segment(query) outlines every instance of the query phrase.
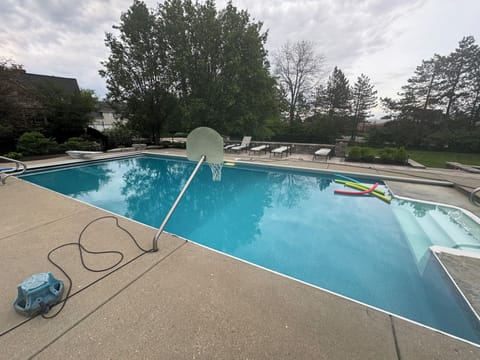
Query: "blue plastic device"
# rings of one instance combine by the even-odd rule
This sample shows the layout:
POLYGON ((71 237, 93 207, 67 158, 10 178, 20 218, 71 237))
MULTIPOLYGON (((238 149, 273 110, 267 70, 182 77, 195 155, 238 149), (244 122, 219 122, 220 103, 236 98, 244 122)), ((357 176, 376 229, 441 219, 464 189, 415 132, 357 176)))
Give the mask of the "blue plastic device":
POLYGON ((25 280, 17 287, 18 293, 18 297, 14 303, 14 307, 17 312, 23 315, 30 317, 40 313, 45 313, 49 311, 51 307, 61 300, 64 289, 63 282, 54 278, 52 274, 49 272, 35 274, 25 280))

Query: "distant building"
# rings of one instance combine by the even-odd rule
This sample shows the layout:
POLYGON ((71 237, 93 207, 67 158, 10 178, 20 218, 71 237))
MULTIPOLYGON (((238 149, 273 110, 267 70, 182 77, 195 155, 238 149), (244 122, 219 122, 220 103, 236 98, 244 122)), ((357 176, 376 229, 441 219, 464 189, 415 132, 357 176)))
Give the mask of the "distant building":
MULTIPOLYGON (((42 91, 46 89, 52 89, 66 95, 71 95, 81 93, 76 79, 54 76, 26 73, 24 69, 20 69, 16 71, 17 79, 27 87, 42 91)), ((103 131, 112 128, 116 122, 125 123, 127 120, 122 119, 108 103, 103 101, 99 101, 96 110, 93 114, 93 119, 90 127, 91 127, 99 131, 103 131)), ((40 104, 34 100, 31 100, 30 107, 40 108, 40 104)))
POLYGON ((51 88, 59 91, 67 95, 77 94, 81 92, 76 79, 45 75, 26 73, 25 70, 17 70, 19 80, 26 85, 39 89, 46 88, 51 88))
POLYGON ((124 123, 127 121, 121 118, 115 111, 107 102, 103 101, 98 101, 97 109, 93 115, 93 120, 90 126, 91 127, 99 131, 104 131, 110 129, 114 127, 115 123, 124 123))
POLYGON ((6 79, 11 83, 11 89, 9 96, 15 99, 15 102, 19 105, 17 111, 23 112, 19 115, 24 118, 24 128, 28 129, 47 122, 43 113, 44 108, 40 96, 46 92, 54 92, 54 94, 59 96, 64 95, 69 96, 81 93, 76 79, 27 73, 24 69, 15 69, 10 71, 11 76, 6 79))

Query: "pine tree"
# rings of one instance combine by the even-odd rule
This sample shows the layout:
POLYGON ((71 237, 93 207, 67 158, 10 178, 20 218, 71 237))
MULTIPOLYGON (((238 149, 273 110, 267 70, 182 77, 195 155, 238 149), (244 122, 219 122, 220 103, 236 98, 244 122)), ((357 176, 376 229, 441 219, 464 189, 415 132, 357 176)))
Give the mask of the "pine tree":
POLYGON ((402 89, 403 102, 413 107, 426 109, 435 105, 438 101, 440 95, 438 92, 438 83, 440 79, 440 64, 441 58, 439 55, 435 55, 432 59, 422 61, 422 64, 417 67, 413 76, 407 80, 407 85, 403 86, 402 89))
POLYGON ((353 95, 352 99, 353 105, 353 121, 351 141, 355 141, 355 137, 357 136, 357 128, 360 123, 364 121, 369 115, 368 111, 373 107, 377 106, 377 90, 375 90, 373 84, 370 83, 370 78, 362 73, 357 79, 357 81, 353 87, 353 95))
POLYGON ((450 118, 451 112, 460 108, 461 102, 470 96, 470 75, 475 65, 475 60, 479 55, 479 48, 472 36, 467 36, 460 41, 457 49, 449 55, 440 59, 439 64, 441 75, 441 79, 438 85, 439 91, 442 95, 440 101, 445 107, 445 117, 447 121, 450 118))
POLYGON ((473 127, 476 123, 480 121, 480 50, 475 57, 474 62, 471 73, 469 74, 470 92, 470 96, 467 102, 467 113, 470 118, 470 125, 473 127))
POLYGON ((347 115, 350 111, 351 89, 349 83, 344 74, 341 70, 335 67, 328 80, 326 87, 319 87, 317 90, 316 106, 320 108, 322 111, 327 113, 332 116, 335 115, 347 115))

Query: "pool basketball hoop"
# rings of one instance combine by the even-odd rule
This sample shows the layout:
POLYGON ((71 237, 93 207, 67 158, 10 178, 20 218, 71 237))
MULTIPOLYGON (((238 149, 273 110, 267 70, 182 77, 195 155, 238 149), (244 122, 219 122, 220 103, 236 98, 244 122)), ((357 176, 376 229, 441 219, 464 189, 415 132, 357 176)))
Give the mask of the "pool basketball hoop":
POLYGON ((203 155, 205 157, 204 161, 209 165, 212 172, 212 181, 221 181, 221 172, 223 165, 223 158, 224 154, 223 149, 223 138, 213 129, 206 127, 199 127, 190 132, 187 138, 187 158, 192 161, 200 161, 203 155))
POLYGON ((221 172, 223 164, 223 138, 213 129, 206 127, 199 127, 190 132, 187 138, 187 158, 192 161, 197 161, 197 164, 192 173, 180 192, 170 209, 153 239, 153 251, 158 251, 158 240, 166 225, 184 194, 200 168, 203 162, 207 162, 212 172, 212 181, 221 181, 221 172))

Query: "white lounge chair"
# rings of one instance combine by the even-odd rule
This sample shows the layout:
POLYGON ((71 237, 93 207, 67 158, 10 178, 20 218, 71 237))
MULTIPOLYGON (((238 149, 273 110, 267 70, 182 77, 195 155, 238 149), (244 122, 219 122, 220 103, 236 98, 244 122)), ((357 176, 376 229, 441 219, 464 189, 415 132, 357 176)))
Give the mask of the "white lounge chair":
POLYGON ((252 136, 244 136, 240 145, 230 148, 230 150, 235 151, 239 151, 248 149, 249 146, 251 141, 252 136))
POLYGON ((238 144, 232 144, 226 145, 224 146, 224 150, 229 150, 233 147, 241 145, 237 143, 238 144))
POLYGON ((322 148, 314 152, 313 158, 314 160, 318 157, 324 157, 326 161, 329 158, 332 151, 332 149, 328 148, 322 148))
POLYGON ((261 153, 259 152, 264 151, 266 154, 269 151, 270 147, 270 145, 262 144, 264 145, 257 146, 250 149, 249 148, 249 152, 257 153, 261 153))
POLYGON ((97 154, 101 154, 103 152, 95 151, 78 151, 72 150, 74 151, 66 151, 66 154, 73 158, 84 158, 91 155, 97 154))
POLYGON ((282 157, 284 153, 286 157, 287 156, 289 151, 290 151, 290 146, 282 146, 272 150, 271 153, 272 154, 275 156, 278 154, 282 157))

